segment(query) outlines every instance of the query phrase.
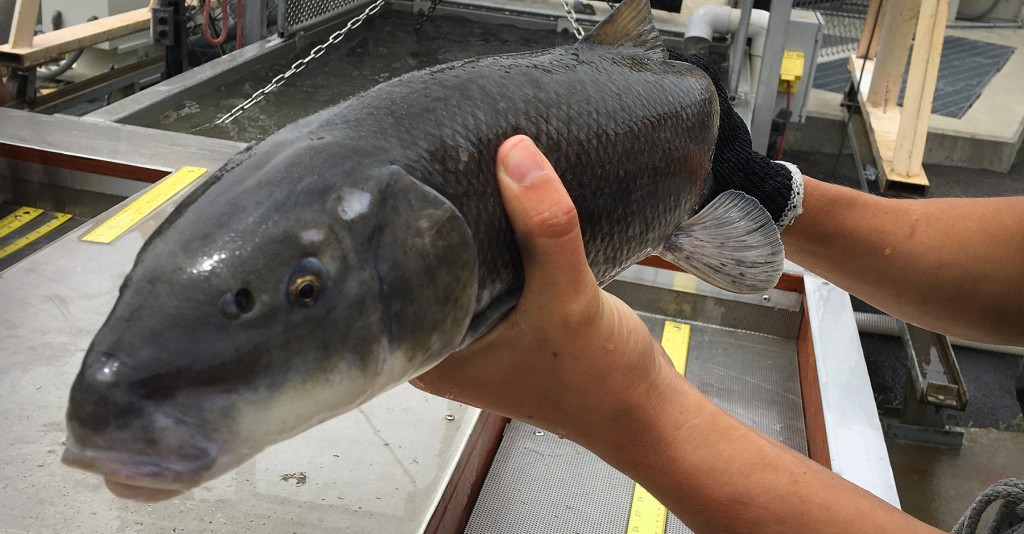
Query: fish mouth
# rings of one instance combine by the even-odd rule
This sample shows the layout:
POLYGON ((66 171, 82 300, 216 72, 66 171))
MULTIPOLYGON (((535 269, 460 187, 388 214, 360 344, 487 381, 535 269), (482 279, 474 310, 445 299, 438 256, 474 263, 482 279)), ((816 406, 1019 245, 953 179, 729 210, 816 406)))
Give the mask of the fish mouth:
POLYGON ((169 499, 194 488, 211 478, 214 465, 220 463, 216 453, 192 459, 171 458, 93 448, 83 447, 69 439, 61 458, 63 464, 101 475, 110 491, 119 497, 144 502, 153 502, 169 499))

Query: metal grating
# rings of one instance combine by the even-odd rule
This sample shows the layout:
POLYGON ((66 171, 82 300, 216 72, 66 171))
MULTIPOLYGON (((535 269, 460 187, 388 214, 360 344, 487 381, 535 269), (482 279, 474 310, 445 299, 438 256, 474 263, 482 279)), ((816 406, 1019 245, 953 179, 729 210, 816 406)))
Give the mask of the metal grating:
MULTIPOLYGON (((625 532, 633 486, 632 481, 581 446, 514 420, 508 427, 465 530, 472 534, 517 534, 527 532, 625 532)), ((687 377, 717 404, 743 421, 806 455, 806 442, 799 385, 795 340, 692 322, 687 377)), ((660 337, 663 326, 662 317, 641 312, 641 317, 656 337, 660 337)), ((692 532, 670 513, 666 534, 684 534, 692 532)), ((771 309, 758 306, 763 312, 771 309)))
MULTIPOLYGON (((955 36, 945 36, 940 60, 937 84, 932 107, 932 113, 947 117, 960 118, 964 116, 990 81, 1005 65, 1014 52, 1014 47, 955 36)), ((848 57, 819 64, 812 83, 814 88, 840 94, 845 92, 850 76, 847 70, 848 57)), ((906 77, 898 100, 902 104, 906 77)))
POLYGON ((283 35, 290 35, 332 17, 338 16, 357 7, 370 3, 372 0, 280 0, 280 7, 278 24, 279 32, 283 35))
POLYGON ((795 0, 793 8, 810 10, 819 13, 824 21, 824 26, 822 44, 819 50, 818 61, 822 62, 841 57, 847 57, 856 51, 860 35, 864 25, 869 4, 869 0, 795 0))

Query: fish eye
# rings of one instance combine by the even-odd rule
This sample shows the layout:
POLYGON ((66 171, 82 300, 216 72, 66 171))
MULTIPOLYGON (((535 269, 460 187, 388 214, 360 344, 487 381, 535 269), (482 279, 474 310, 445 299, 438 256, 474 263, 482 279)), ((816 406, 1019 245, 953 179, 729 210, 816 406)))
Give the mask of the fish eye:
POLYGON ((304 305, 309 306, 315 303, 319 296, 320 290, 320 280, 314 275, 305 275, 294 279, 289 287, 289 298, 292 302, 304 305))
POLYGON ((292 271, 287 289, 287 295, 290 302, 303 306, 311 306, 317 302, 322 291, 324 268, 316 258, 303 258, 292 271))

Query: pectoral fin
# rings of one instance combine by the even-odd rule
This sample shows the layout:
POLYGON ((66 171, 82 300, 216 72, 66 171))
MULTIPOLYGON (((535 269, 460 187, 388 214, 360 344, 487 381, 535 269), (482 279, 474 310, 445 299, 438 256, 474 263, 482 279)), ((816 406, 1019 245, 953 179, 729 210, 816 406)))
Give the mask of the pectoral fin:
POLYGON ((775 286, 781 275, 784 263, 784 251, 779 232, 769 213, 752 197, 738 191, 727 191, 713 201, 696 215, 680 225, 657 254, 709 283, 727 291, 746 294, 763 292, 775 286))

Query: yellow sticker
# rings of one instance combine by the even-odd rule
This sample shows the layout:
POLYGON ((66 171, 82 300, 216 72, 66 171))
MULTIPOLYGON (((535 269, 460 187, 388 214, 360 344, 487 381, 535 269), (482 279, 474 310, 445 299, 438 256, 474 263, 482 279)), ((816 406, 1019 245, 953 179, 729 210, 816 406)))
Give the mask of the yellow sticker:
MULTIPOLYGON (((627 526, 627 534, 664 534, 666 530, 668 514, 667 509, 645 489, 638 484, 634 484, 633 494, 627 526)), ((670 321, 664 321, 661 343, 672 361, 676 370, 685 375, 691 327, 687 324, 670 321)))
POLYGON ((16 210, 2 219, 0 219, 0 238, 4 237, 23 225, 45 212, 42 209, 29 207, 21 207, 16 210))
POLYGON ((81 239, 85 241, 108 244, 115 240, 144 218, 206 173, 207 169, 195 167, 183 167, 159 181, 147 191, 120 211, 84 235, 81 239))
POLYGON ((0 258, 3 258, 11 254, 34 241, 70 219, 72 215, 64 213, 54 213, 55 218, 8 245, 0 249, 0 258))

